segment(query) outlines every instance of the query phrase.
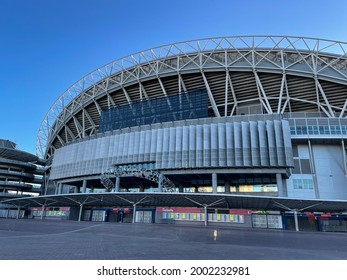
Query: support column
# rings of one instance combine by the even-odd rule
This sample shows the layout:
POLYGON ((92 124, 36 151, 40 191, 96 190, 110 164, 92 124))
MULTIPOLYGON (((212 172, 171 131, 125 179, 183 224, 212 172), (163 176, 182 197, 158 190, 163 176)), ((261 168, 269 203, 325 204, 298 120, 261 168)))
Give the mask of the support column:
POLYGON ((82 217, 83 207, 83 203, 81 203, 80 206, 79 212, 79 216, 78 221, 80 222, 82 217))
POLYGON ((199 192, 198 188, 200 187, 198 186, 194 186, 194 192, 197 193, 199 192))
POLYGON ((313 175, 313 179, 315 195, 316 197, 314 198, 318 199, 320 198, 317 176, 315 168, 315 163, 313 151, 310 139, 308 139, 309 154, 310 158, 310 163, 311 171, 313 175))
POLYGON ((216 173, 212 173, 212 193, 216 194, 217 192, 217 175, 216 173))
POLYGON ((59 183, 58 186, 58 195, 61 194, 62 194, 62 183, 59 183))
POLYGON ((9 215, 10 209, 8 208, 7 210, 6 219, 10 216, 9 215))
POLYGON ((297 210, 294 210, 294 215, 295 229, 297 231, 299 231, 298 218, 297 214, 298 216, 298 214, 297 210))
POLYGON ((83 180, 82 187, 82 193, 86 193, 87 184, 87 180, 83 180))
POLYGON ((207 206, 204 206, 204 210, 205 218, 204 225, 207 226, 208 224, 208 215, 207 206))
POLYGON ((18 207, 17 210, 17 215, 16 219, 19 219, 20 213, 20 207, 18 207))
POLYGON ((138 191, 143 193, 144 191, 144 186, 142 185, 140 185, 139 189, 140 190, 138 191))
POLYGON ((159 174, 159 176, 158 180, 159 178, 158 183, 158 190, 159 192, 163 192, 162 181, 162 174, 159 174))
POLYGON ((115 192, 119 192, 120 190, 120 177, 116 177, 115 190, 115 192))
POLYGON ((45 203, 42 207, 41 220, 44 218, 45 210, 45 203))
POLYGON ((224 186, 225 184, 225 193, 230 193, 230 182, 229 181, 225 181, 224 186))
POLYGON ((179 184, 178 189, 179 187, 179 193, 183 193, 184 189, 182 184, 179 184))
POLYGON ((136 204, 134 204, 133 207, 133 214, 132 223, 135 223, 136 219, 136 204))
POLYGON ((282 176, 280 173, 277 173, 276 176, 276 180, 278 191, 278 197, 284 197, 283 185, 283 181, 282 176))

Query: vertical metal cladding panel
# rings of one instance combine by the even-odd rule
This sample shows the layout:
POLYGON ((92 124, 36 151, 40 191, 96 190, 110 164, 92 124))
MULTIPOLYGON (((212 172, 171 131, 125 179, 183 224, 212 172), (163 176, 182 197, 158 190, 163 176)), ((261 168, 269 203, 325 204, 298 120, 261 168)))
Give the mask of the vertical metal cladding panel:
POLYGON ((278 164, 277 156, 276 143, 275 134, 274 123, 271 121, 266 121, 266 126, 268 142, 269 154, 270 162, 270 166, 277 166, 278 164))
MULTIPOLYGON (((86 142, 82 142, 80 143, 76 143, 75 145, 77 149, 76 158, 69 171, 70 176, 76 175, 78 176, 82 174, 81 172, 83 167, 81 166, 83 165, 81 159, 83 158, 83 154, 87 151, 85 151, 85 146, 86 142)), ((99 143, 98 148, 98 155, 100 159, 101 149, 101 143, 99 143)))
POLYGON ((189 128, 189 167, 193 168, 196 167, 196 126, 192 125, 190 125, 189 128))
POLYGON ((146 130, 145 133, 145 141, 144 152, 144 156, 143 160, 146 161, 150 161, 151 144, 151 130, 146 130))
POLYGON ((174 130, 176 130, 176 134, 175 149, 175 162, 174 167, 177 168, 181 168, 182 166, 182 147, 183 133, 183 129, 182 127, 178 127, 174 130))
POLYGON ((234 135, 235 153, 235 166, 241 167, 242 165, 243 167, 243 163, 242 146, 242 132, 241 123, 234 122, 234 135))
POLYGON ((261 165, 260 158, 259 139, 258 131, 257 122, 251 121, 250 124, 250 130, 251 148, 252 162, 252 166, 257 167, 258 167, 261 165))
POLYGON ((119 137, 121 137, 117 134, 115 135, 113 135, 112 142, 113 142, 113 146, 112 161, 111 165, 116 164, 117 164, 118 147, 119 145, 119 137))
POLYGON ((114 161, 113 157, 114 155, 114 147, 115 135, 112 135, 108 137, 110 138, 109 140, 108 155, 107 153, 108 164, 106 165, 110 166, 112 161, 113 163, 114 161))
POLYGON ((150 131, 151 135, 150 145, 151 143, 150 150, 150 161, 156 161, 157 142, 157 138, 158 130, 156 129, 154 129, 150 131))
POLYGON ((203 149, 204 161, 203 167, 210 167, 211 165, 211 129, 210 125, 206 124, 204 124, 203 127, 203 149))
POLYGON ((242 148, 243 162, 243 166, 252 166, 251 144, 250 133, 250 126, 249 122, 243 122, 241 123, 242 139, 242 148))
POLYGON ((140 132, 139 133, 139 147, 138 156, 137 160, 140 162, 143 162, 144 160, 145 149, 146 139, 146 131, 142 131, 140 132))
POLYGON ((169 128, 164 128, 163 130, 163 134, 162 159, 162 168, 168 168, 169 162, 169 148, 170 132, 169 128))
POLYGON ((218 155, 219 161, 219 166, 225 166, 227 165, 226 156, 226 124, 224 123, 219 123, 218 126, 218 149, 219 157, 218 155))
POLYGON ((226 122, 226 154, 227 166, 231 167, 235 166, 235 153, 234 128, 233 123, 226 122))
POLYGON ((96 166, 96 153, 97 139, 93 139, 91 141, 87 141, 90 143, 89 149, 91 150, 87 151, 87 154, 89 151, 90 155, 90 159, 91 161, 89 169, 90 173, 94 173, 93 172, 96 166))
POLYGON ((291 138, 289 122, 285 120, 282 120, 282 124, 283 138, 284 142, 285 158, 286 166, 294 166, 292 149, 292 145, 291 138))
POLYGON ((129 135, 128 150, 126 162, 129 163, 133 162, 134 153, 135 137, 135 133, 133 132, 129 132, 131 133, 126 133, 129 135))
POLYGON ((217 167, 219 164, 219 154, 218 147, 219 149, 218 142, 218 124, 211 124, 211 166, 213 167, 217 167))
POLYGON ((203 157, 204 159, 203 150, 203 126, 201 125, 197 125, 196 128, 196 166, 198 167, 202 167, 204 166, 203 157))
POLYGON ((184 126, 183 129, 182 146, 182 162, 183 168, 188 168, 189 166, 189 128, 188 126, 184 126))
POLYGON ((102 144, 101 156, 102 160, 100 173, 101 172, 108 167, 108 154, 110 141, 110 137, 108 136, 102 138, 102 144))
POLYGON ((157 137, 156 154, 156 167, 158 168, 162 168, 162 163, 163 145, 163 136, 164 132, 163 129, 158 129, 157 137))
POLYGON ((269 154, 268 145, 267 135, 266 126, 264 121, 258 121, 258 132, 259 138, 260 158, 260 162, 261 166, 265 167, 270 166, 269 154))
POLYGON ((89 145, 88 141, 84 141, 86 142, 81 142, 76 144, 81 147, 79 147, 79 153, 81 155, 77 158, 77 162, 75 162, 74 166, 78 166, 77 173, 80 174, 86 174, 91 173, 88 167, 88 161, 86 160, 84 155, 89 152, 90 147, 90 143, 89 145))
POLYGON ((134 146, 133 157, 133 162, 139 162, 139 152, 141 143, 140 140, 140 131, 139 131, 135 132, 134 146))
POLYGON ((124 136, 123 150, 122 157, 122 162, 120 163, 126 163, 128 162, 129 146, 130 139, 130 135, 129 133, 125 133, 124 136))
POLYGON ((274 121, 275 138, 276 142, 276 149, 278 160, 278 162, 277 162, 279 166, 285 166, 285 155, 284 144, 282 128, 281 121, 275 120, 274 121))
POLYGON ((124 144, 123 146, 124 140, 124 134, 119 134, 118 142, 117 153, 116 152, 117 159, 116 163, 119 164, 121 163, 122 159, 123 148, 124 144))
POLYGON ((175 157, 176 139, 176 129, 175 127, 171 127, 169 130, 169 159, 168 168, 174 168, 175 166, 175 157))

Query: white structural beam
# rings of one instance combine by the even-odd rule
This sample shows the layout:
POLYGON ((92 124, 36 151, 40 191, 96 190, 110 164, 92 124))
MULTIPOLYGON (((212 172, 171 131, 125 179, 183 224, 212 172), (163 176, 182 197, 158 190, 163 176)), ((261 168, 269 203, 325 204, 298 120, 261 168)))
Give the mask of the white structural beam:
POLYGON ((220 117, 220 114, 216 104, 211 90, 206 77, 203 71, 201 71, 201 74, 203 78, 207 91, 210 101, 211 105, 216 117, 220 117))
MULTIPOLYGON (((330 104, 322 87, 319 82, 317 77, 315 77, 315 81, 317 88, 318 86, 318 91, 323 98, 326 106, 328 109, 329 113, 327 115, 330 117, 335 117, 334 111, 332 109, 330 104)), ((325 111, 323 106, 320 107, 325 111)))
POLYGON ((181 74, 180 73, 178 74, 179 80, 179 90, 180 94, 182 92, 182 87, 183 89, 183 91, 186 92, 187 92, 187 88, 186 87, 183 79, 181 74))
POLYGON ((266 94, 259 77, 256 71, 253 72, 254 74, 257 86, 260 91, 262 95, 262 97, 260 97, 261 102, 262 102, 264 107, 269 114, 273 114, 273 112, 271 108, 271 106, 269 102, 266 94))
POLYGON ((132 101, 129 95, 124 86, 122 86, 122 90, 127 100, 128 104, 131 104, 132 102, 132 101))
POLYGON ((284 72, 282 75, 281 85, 280 89, 279 98, 278 105, 277 114, 280 114, 281 112, 282 100, 283 96, 283 92, 285 84, 286 79, 286 75, 284 72))
POLYGON ((346 111, 347 105, 347 98, 346 100, 339 116, 341 119, 346 111))

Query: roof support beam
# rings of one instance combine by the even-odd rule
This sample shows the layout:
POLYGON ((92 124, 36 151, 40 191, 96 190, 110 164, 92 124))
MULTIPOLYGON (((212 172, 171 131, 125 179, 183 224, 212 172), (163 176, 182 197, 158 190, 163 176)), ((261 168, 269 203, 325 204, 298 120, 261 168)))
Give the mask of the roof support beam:
POLYGON ((287 74, 283 73, 282 78, 280 91, 279 98, 277 113, 278 114, 280 114, 281 110, 282 100, 283 95, 284 85, 286 81, 286 75, 287 74))
POLYGON ((182 91, 182 89, 183 87, 183 91, 186 92, 187 92, 187 88, 186 87, 183 79, 181 74, 179 73, 178 72, 179 82, 179 93, 183 92, 182 91))
POLYGON ((125 96, 129 105, 133 102, 132 101, 129 95, 124 86, 122 86, 122 89, 125 96))
POLYGON ((214 112, 216 117, 220 117, 220 114, 215 102, 212 92, 210 88, 206 77, 203 71, 201 71, 201 72, 205 85, 206 88, 208 93, 212 108, 214 112))
POLYGON ((234 106, 231 112, 230 116, 232 116, 234 112, 237 107, 238 103, 235 91, 233 85, 230 74, 228 71, 228 79, 231 91, 234 101, 234 106))
POLYGON ((343 107, 339 116, 339 118, 342 118, 346 110, 347 106, 347 98, 346 100, 343 107))
POLYGON ((253 72, 254 74, 257 86, 260 91, 262 95, 262 97, 260 97, 260 99, 268 114, 273 114, 273 112, 271 108, 271 106, 268 100, 267 96, 263 87, 260 80, 259 76, 258 76, 256 71, 253 72))
POLYGON ((81 138, 82 138, 82 134, 83 128, 82 126, 75 116, 73 116, 73 120, 78 133, 78 137, 81 138))
MULTIPOLYGON (((318 91, 323 98, 326 106, 327 106, 328 110, 329 111, 328 116, 333 117, 335 117, 335 115, 326 96, 324 91, 322 87, 319 82, 317 77, 315 77, 315 82, 318 89, 318 91)), ((321 108, 323 109, 322 105, 321 108)))

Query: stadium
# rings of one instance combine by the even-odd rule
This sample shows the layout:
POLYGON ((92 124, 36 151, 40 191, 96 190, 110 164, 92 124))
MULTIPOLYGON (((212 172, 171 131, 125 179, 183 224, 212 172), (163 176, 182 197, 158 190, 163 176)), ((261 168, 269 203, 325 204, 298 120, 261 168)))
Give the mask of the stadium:
POLYGON ((142 51, 111 62, 86 75, 60 95, 48 111, 40 127, 37 138, 37 154, 46 161, 49 175, 41 196, 34 198, 23 198, 6 201, 20 207, 31 206, 31 216, 52 217, 99 221, 221 223, 237 226, 296 229, 327 230, 347 230, 346 219, 343 213, 347 210, 347 171, 346 162, 347 114, 347 43, 313 38, 282 36, 234 36, 188 41, 170 44, 142 51))

